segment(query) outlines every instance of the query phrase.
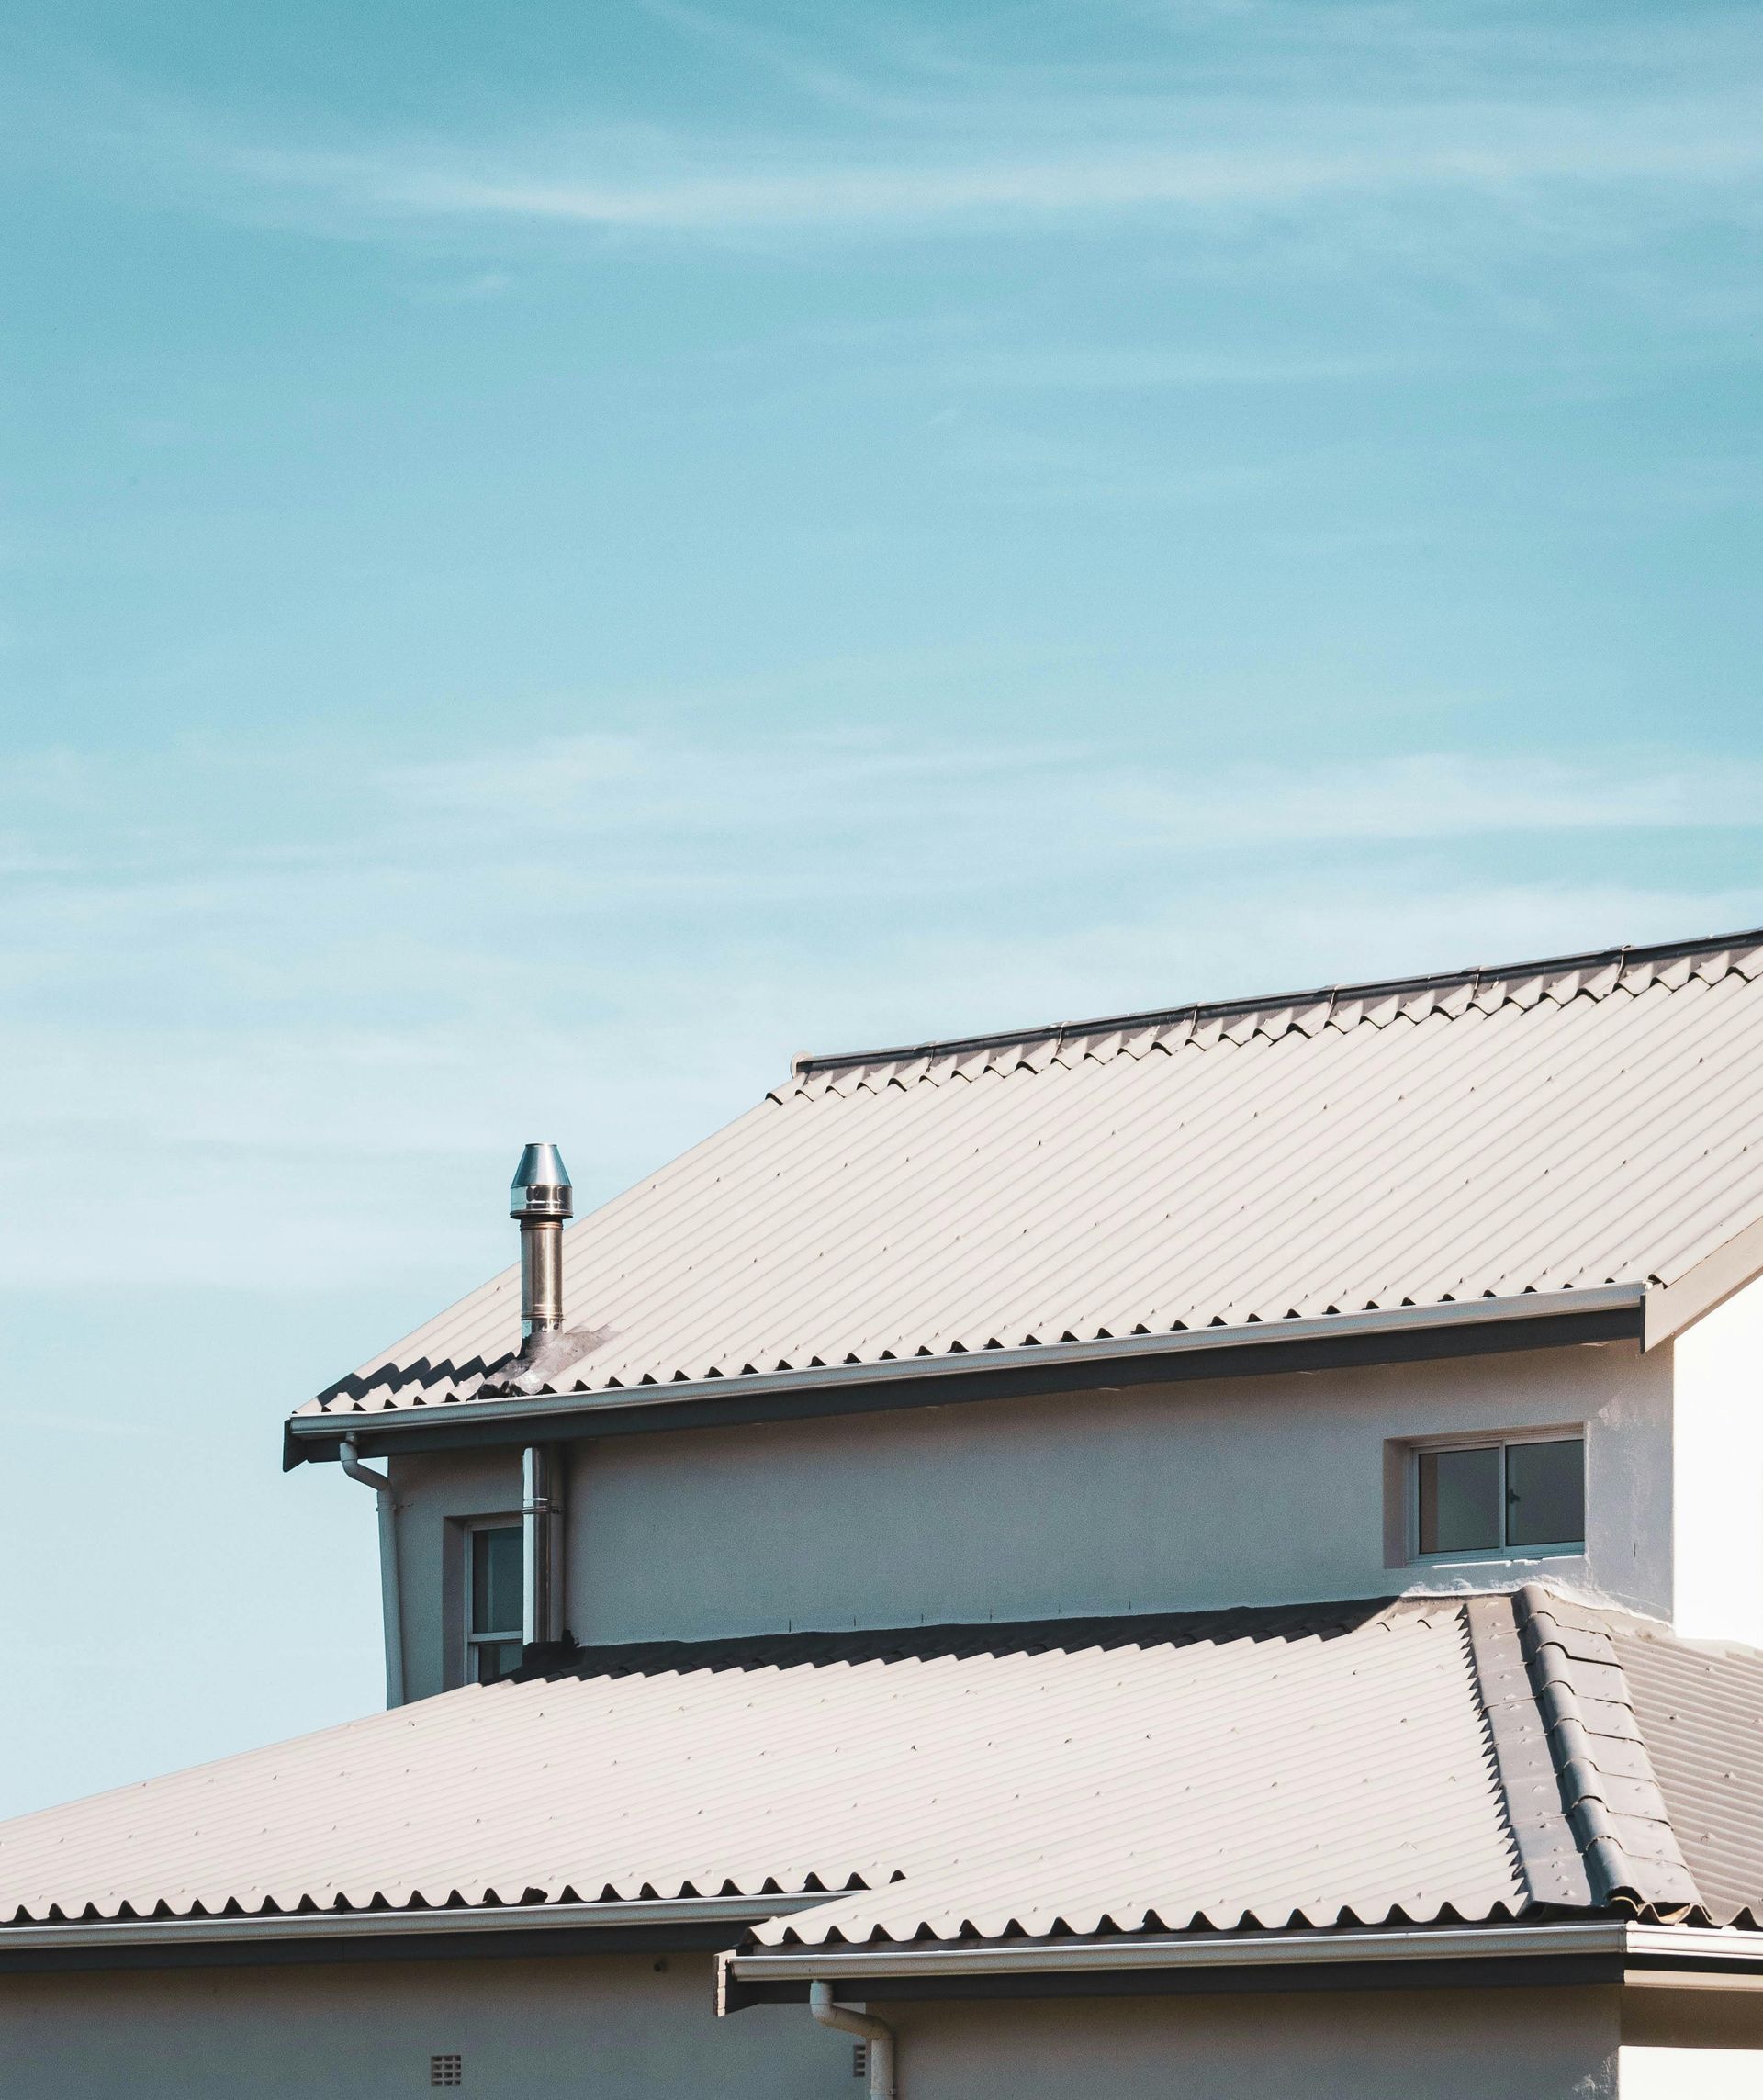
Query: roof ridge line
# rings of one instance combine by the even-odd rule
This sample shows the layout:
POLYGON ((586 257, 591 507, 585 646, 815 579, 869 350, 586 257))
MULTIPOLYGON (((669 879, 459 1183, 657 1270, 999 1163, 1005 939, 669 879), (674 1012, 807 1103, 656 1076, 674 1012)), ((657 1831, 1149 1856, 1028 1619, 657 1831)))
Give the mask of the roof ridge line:
POLYGON ((1329 985, 1223 1000, 1182 1002, 1173 1005, 1091 1018, 842 1052, 797 1054, 791 1059, 791 1078, 859 1066, 947 1059, 1016 1045, 1144 1029, 1185 1020, 1194 1023, 1327 1003, 1331 1011, 1341 1003, 1376 1001, 1555 973, 1665 961, 1737 947, 1763 945, 1763 927, 1651 945, 1627 944, 1494 966, 1477 965, 1434 973, 1329 985))

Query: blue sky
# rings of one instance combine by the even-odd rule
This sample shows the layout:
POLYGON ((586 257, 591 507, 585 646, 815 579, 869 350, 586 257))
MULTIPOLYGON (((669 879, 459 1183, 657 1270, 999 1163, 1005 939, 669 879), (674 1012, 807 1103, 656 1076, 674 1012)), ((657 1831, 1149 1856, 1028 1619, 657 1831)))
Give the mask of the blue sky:
POLYGON ((280 1413, 508 1257, 501 1193, 522 1140, 556 1137, 589 1196, 607 1194, 749 1103, 792 1053, 1763 922, 1763 736, 1757 729, 1763 17, 1744 7, 1304 4, 801 4, 104 6, 67 0, 3 28, 0 608, 0 1306, 12 1372, 0 1400, 0 1550, 32 1724, 0 1743, 0 1812, 21 1808, 360 1712, 378 1696, 370 1500, 329 1470, 278 1474, 280 1413))

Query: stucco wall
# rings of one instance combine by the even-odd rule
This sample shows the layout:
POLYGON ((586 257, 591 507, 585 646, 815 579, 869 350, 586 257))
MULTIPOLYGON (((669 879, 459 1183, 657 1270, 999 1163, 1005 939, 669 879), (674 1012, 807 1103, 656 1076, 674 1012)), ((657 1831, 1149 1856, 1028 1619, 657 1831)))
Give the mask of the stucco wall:
MULTIPOLYGON (((692 1638, 756 1631, 1050 1616, 1385 1594, 1409 1585, 1477 1587, 1537 1573, 1663 1618, 1673 1610, 1672 1353, 1615 1343, 1432 1363, 830 1418, 798 1423, 644 1434, 576 1444, 570 1467, 566 1615, 582 1640, 692 1638), (1585 1556, 1387 1566, 1387 1454, 1399 1439, 1587 1424, 1589 1534, 1585 1556)), ((460 1520, 519 1508, 519 1456, 512 1450, 396 1461, 408 1697, 421 1697, 458 1679, 460 1520)))
POLYGON ((672 1955, 660 1971, 647 1956, 136 1972, 63 1978, 0 1977, 0 2094, 16 2100, 387 2100, 430 2091, 430 2055, 460 2052, 466 2100, 537 2100, 547 2094, 631 2100, 663 2094, 702 2100, 824 2100, 853 2091, 848 2048, 794 2008, 758 2008, 739 2021, 713 2019, 709 1958, 672 1955))
POLYGON ((428 1696, 461 1681, 464 1635, 464 1552, 460 1528, 465 1519, 517 1514, 522 1502, 519 1451, 498 1450, 434 1455, 392 1463, 389 1470, 394 1484, 408 1700, 428 1696))
MULTIPOLYGON (((190 1971, 0 1980, 5 2092, 10 2100, 383 2100, 428 2091, 431 2053, 459 2051, 466 2095, 657 2100, 856 2100, 849 2041, 815 2027, 802 2006, 757 2007, 719 2022, 711 2014, 708 1961, 677 1955, 660 1973, 648 1957, 190 1971)), ((901 2100, 1593 2100, 1614 2094, 1615 1993, 1592 1990, 1082 2000, 887 2006, 901 2034, 901 2100)))
POLYGON ((1655 1985, 1625 1991, 1622 2004, 1619 2083, 1622 2100, 1763 2100, 1763 2004, 1756 1992, 1664 1988, 1655 1985))
POLYGON ((1621 2100, 1758 2100, 1763 2094, 1763 2055, 1745 2049, 1623 2045, 1620 2051, 1619 2085, 1621 2100))
POLYGON ((1694 1638, 1734 1638, 1763 1645, 1763 1286, 1754 1285, 1714 1310, 1674 1342, 1675 1615, 1679 1632, 1694 1638))
POLYGON ((1663 1617, 1670 1603, 1670 1353, 1646 1357, 1625 1342, 1472 1359, 827 1419, 796 1424, 626 1437, 578 1447, 571 1490, 568 1616, 578 1637, 607 1641, 811 1626, 868 1625, 1166 1609, 1388 1593, 1410 1582, 1477 1585, 1540 1571, 1663 1617), (1388 1440, 1587 1422, 1589 1536, 1586 1557, 1392 1568, 1385 1564, 1385 1448, 1388 1440))
POLYGON ((1616 2094, 1617 2014, 1613 1989, 1331 1993, 877 2006, 900 2034, 901 2100, 1599 2100, 1616 2094))

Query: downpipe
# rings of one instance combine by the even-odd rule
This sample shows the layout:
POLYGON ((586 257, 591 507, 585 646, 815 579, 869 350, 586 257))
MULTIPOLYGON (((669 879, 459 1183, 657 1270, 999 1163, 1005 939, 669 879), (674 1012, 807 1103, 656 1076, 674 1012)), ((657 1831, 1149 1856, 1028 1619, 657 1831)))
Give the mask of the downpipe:
POLYGON ((869 2092, 871 2100, 896 2100, 895 2061, 895 2037, 893 2027, 880 2019, 836 2004, 831 1983, 814 1981, 810 1987, 810 2008, 813 2017, 822 2025, 859 2038, 868 2042, 869 2092))
POLYGON ((389 1476, 362 1465, 356 1437, 346 1434, 340 1443, 339 1460, 347 1477, 376 1489, 382 1593, 383 1628, 386 1661, 387 1703, 388 1710, 405 1704, 405 1681, 396 1510, 389 1476))

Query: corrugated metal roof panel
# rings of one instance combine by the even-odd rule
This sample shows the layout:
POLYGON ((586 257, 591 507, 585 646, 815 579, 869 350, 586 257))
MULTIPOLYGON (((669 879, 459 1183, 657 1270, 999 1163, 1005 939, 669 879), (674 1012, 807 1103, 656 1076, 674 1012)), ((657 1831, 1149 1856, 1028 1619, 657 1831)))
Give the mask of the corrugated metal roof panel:
MULTIPOLYGON (((1140 1922, 1239 1924, 1517 1912, 1527 1900, 1473 1682, 1460 1602, 1213 1616, 1210 1629, 1151 1624, 1024 1635, 963 1629, 957 1638, 855 1636, 852 1655, 777 1666, 756 1656, 684 1669, 586 1664, 589 1674, 466 1690, 0 1826, 0 1914, 16 1921, 219 1910, 590 1900, 867 1886, 878 1923, 935 1914, 995 1929, 1140 1922)), ((812 1914, 837 1929, 847 1897, 812 1914)))
POLYGON ((1613 1640, 1679 1845, 1713 1922, 1724 1925, 1742 1914, 1763 1921, 1763 1654, 1707 1649, 1619 1625, 1613 1640))
MULTIPOLYGON (((1679 1277, 1704 1254, 1763 1215, 1763 935, 1727 942, 1232 1007, 852 1060, 809 1061, 779 1094, 566 1232, 564 1263, 575 1353, 549 1382, 581 1390, 1161 1331, 1679 1277)), ((511 1268, 340 1384, 320 1406, 370 1409, 472 1397, 515 1347, 519 1281, 511 1268)))
POLYGON ((1517 1914, 1528 1901, 1470 1676, 1460 1606, 1390 1613, 1342 1642, 1292 1642, 1275 1657, 1248 1644, 1170 1656, 1154 1715, 1129 1701, 1103 1719, 1112 1754, 1101 1760, 1086 1717, 1047 1716, 1058 1750, 1027 1776, 1007 1754, 994 1776, 993 1810, 962 1801, 901 1879, 759 1927, 759 1942, 933 1938, 1308 1924, 1517 1914))
POLYGON ((13 1923, 811 1894, 825 1898, 758 1926, 762 1946, 1489 1920, 1579 1910, 1756 1926, 1763 1870, 1763 1656, 1715 1653, 1529 1587, 1517 1597, 1418 1599, 1027 1624, 804 1634, 583 1652, 570 1670, 447 1696, 0 1825, 0 1918, 13 1923))

